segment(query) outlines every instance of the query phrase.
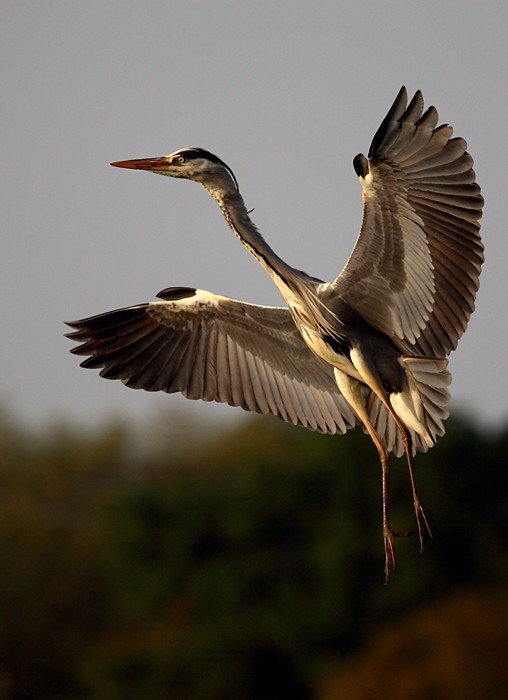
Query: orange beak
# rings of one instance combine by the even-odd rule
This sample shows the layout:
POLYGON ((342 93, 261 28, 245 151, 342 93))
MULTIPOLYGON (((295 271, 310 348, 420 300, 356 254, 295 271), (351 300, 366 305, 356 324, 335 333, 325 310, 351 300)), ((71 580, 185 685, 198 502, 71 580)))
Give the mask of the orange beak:
POLYGON ((149 158, 129 160, 113 162, 112 161, 111 166, 130 169, 138 169, 150 171, 157 170, 157 171, 164 170, 170 165, 170 160, 166 157, 158 157, 154 158, 149 158))

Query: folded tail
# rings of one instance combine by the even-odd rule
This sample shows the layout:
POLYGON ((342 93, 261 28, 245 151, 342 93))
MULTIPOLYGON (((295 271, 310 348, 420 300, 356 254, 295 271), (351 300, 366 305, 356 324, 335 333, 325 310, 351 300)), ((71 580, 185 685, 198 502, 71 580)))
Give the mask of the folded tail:
MULTIPOLYGON (((417 451, 426 452, 445 431, 443 422, 449 415, 448 403, 450 398, 448 387, 451 381, 451 375, 447 368, 448 360, 444 358, 426 358, 402 356, 398 361, 404 366, 407 384, 401 392, 390 395, 391 405, 410 430, 413 442, 413 454, 417 451)), ((370 391, 366 401, 370 419, 379 437, 388 451, 394 452, 397 456, 401 456, 404 450, 400 434, 393 419, 376 395, 370 391)))

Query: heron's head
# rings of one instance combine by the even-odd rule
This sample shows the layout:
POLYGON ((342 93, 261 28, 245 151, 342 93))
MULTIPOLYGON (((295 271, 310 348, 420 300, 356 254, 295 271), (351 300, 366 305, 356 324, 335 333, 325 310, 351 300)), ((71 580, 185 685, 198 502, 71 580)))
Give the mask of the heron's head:
POLYGON ((194 147, 184 147, 167 156, 114 162, 110 164, 117 167, 143 170, 170 177, 190 179, 206 186, 221 185, 233 185, 238 192, 238 184, 232 170, 219 158, 205 149, 194 147))

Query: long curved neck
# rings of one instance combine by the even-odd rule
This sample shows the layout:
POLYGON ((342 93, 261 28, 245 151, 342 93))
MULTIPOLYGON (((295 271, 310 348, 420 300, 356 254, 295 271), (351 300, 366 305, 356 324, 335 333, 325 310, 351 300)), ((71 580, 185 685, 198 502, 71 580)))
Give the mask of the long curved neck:
POLYGON ((240 240, 245 247, 274 280, 284 297, 295 286, 290 283, 301 279, 305 274, 290 266, 275 253, 262 236, 250 218, 242 197, 238 191, 227 183, 221 182, 220 185, 204 183, 204 187, 218 203, 226 221, 234 233, 240 240))

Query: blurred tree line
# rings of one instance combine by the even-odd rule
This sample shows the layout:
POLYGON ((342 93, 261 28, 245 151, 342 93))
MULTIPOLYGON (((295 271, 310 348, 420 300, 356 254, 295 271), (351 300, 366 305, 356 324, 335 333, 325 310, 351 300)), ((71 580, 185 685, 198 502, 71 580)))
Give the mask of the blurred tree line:
MULTIPOLYGON (((324 437, 265 418, 254 418, 217 432, 170 417, 156 429, 132 437, 131 426, 112 423, 96 433, 60 425, 41 436, 26 431, 5 413, 0 416, 0 698, 8 700, 93 698, 98 700, 183 699, 238 700, 265 699, 325 700, 506 698, 508 639, 505 629, 507 556, 503 540, 507 504, 504 488, 508 454, 508 429, 484 434, 466 417, 448 421, 446 437, 430 452, 417 458, 418 479, 424 502, 433 515, 434 540, 421 555, 415 538, 398 540, 399 566, 388 587, 384 587, 380 479, 376 451, 358 428, 343 437, 324 437)), ((395 459, 392 480, 394 527, 413 528, 410 492, 404 461, 395 459)))

